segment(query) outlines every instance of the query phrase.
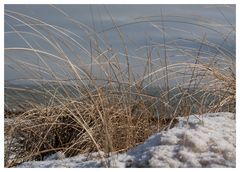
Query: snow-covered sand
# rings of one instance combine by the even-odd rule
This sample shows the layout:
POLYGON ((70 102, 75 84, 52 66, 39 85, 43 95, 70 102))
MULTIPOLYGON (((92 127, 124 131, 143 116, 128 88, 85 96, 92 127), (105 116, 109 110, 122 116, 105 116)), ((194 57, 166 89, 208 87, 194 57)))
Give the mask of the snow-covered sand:
MULTIPOLYGON (((202 116, 192 115, 189 119, 183 118, 179 118, 179 123, 171 129, 153 135, 142 144, 124 153, 118 154, 114 154, 107 158, 107 163, 109 167, 236 167, 236 125, 235 114, 229 113, 209 113, 202 116)), ((16 167, 96 167, 104 167, 100 160, 98 153, 94 153, 90 155, 81 155, 69 158, 65 158, 63 153, 59 152, 48 157, 43 161, 35 161, 25 162, 16 167)))

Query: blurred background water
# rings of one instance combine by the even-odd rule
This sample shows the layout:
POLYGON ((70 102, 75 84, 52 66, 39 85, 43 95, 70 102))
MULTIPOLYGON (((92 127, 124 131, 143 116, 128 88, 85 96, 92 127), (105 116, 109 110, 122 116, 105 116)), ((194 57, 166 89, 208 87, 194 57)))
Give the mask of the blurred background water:
MULTIPOLYGON (((148 52, 145 50, 149 47, 159 47, 164 44, 170 46, 167 50, 168 63, 183 62, 190 59, 183 54, 179 54, 172 44, 180 49, 182 47, 188 50, 196 50, 201 46, 201 42, 195 41, 205 39, 216 46, 212 49, 208 46, 202 46, 201 51, 206 52, 206 59, 208 54, 214 55, 216 48, 221 48, 228 57, 235 62, 236 44, 235 26, 236 24, 236 12, 235 5, 163 5, 157 4, 155 5, 54 5, 5 5, 5 11, 12 11, 32 17, 65 30, 74 35, 77 42, 90 52, 91 46, 89 40, 90 35, 94 37, 94 32, 99 38, 99 46, 103 49, 112 48, 117 51, 120 60, 125 64, 125 52, 123 43, 116 28, 116 25, 120 30, 124 39, 124 43, 128 50, 128 54, 130 58, 130 64, 136 74, 143 72, 143 62, 148 52)), ((15 62, 23 60, 27 63, 41 66, 42 65, 38 57, 32 53, 11 51, 5 53, 4 67, 5 87, 17 86, 20 87, 28 87, 32 89, 40 89, 25 80, 30 74, 16 67, 15 62)), ((40 48, 51 53, 55 54, 54 50, 42 40, 36 38, 32 39, 32 35, 25 35, 24 32, 33 32, 30 28, 15 18, 5 14, 4 28, 5 32, 4 40, 5 48, 14 47, 24 47, 29 48, 29 46, 16 31, 21 31, 33 48, 40 48)), ((88 52, 77 49, 77 52, 86 65, 91 63, 88 52)), ((159 52, 154 49, 151 55, 156 64, 161 64, 161 59, 157 57, 164 55, 164 51, 159 52)), ((61 69, 61 64, 57 65, 49 59, 48 64, 53 70, 58 71, 61 69)), ((78 63, 76 55, 67 49, 64 50, 72 61, 78 63)), ((5 89, 5 96, 8 95, 14 96, 16 93, 12 90, 5 89)), ((75 79, 70 76, 66 75, 64 79, 75 79)), ((44 99, 35 95, 40 102, 44 99)), ((22 101, 21 95, 15 101, 22 101)), ((32 97, 31 93, 27 93, 27 97, 32 97)), ((42 75, 47 80, 49 76, 42 75)), ((151 92, 156 92, 153 86, 151 92)), ((5 97, 6 103, 9 97, 5 97)), ((93 69, 97 74, 97 69, 93 69)))

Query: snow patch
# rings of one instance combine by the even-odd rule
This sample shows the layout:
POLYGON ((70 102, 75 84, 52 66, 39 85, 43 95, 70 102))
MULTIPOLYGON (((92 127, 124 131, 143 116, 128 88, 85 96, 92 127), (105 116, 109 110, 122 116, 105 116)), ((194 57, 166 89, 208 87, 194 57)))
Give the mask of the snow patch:
MULTIPOLYGON (((210 113, 199 116, 200 115, 193 115, 188 118, 179 117, 179 123, 171 129, 153 135, 142 144, 124 153, 118 154, 113 154, 106 159, 108 166, 113 167, 175 167, 173 168, 182 167, 236 167, 236 127, 235 114, 229 113, 210 113)), ((104 167, 99 158, 98 153, 94 153, 90 155, 80 155, 69 158, 65 158, 63 153, 59 152, 45 159, 45 161, 31 161, 23 163, 16 167, 104 167)))

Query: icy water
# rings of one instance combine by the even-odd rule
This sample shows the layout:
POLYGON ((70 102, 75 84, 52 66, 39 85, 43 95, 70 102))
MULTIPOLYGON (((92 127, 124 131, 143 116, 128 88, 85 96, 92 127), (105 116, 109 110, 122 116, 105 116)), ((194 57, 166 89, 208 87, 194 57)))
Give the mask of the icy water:
MULTIPOLYGON (((40 93, 42 94, 35 94, 31 92, 42 90, 40 91, 44 92, 41 88, 36 86, 26 85, 25 86, 22 85, 17 87, 23 89, 26 89, 26 91, 16 91, 9 89, 5 89, 4 99, 5 105, 7 109, 16 109, 16 111, 19 107, 25 107, 25 104, 32 103, 36 102, 35 103, 44 105, 48 105, 51 100, 52 102, 52 96, 46 93, 46 94, 40 93)), ((161 99, 159 96, 161 93, 160 89, 157 87, 149 87, 145 90, 145 94, 158 98, 159 97, 159 100, 152 101, 146 102, 150 108, 151 105, 151 108, 156 116, 167 115, 166 113, 172 114, 173 113, 167 110, 162 106, 165 106, 161 103, 161 99)), ((79 93, 74 89, 70 86, 65 86, 65 89, 68 90, 67 96, 62 89, 52 86, 51 88, 50 85, 48 91, 52 92, 52 94, 56 95, 60 95, 66 98, 72 98, 78 100, 80 97, 79 93)), ((181 97, 181 94, 178 93, 180 92, 176 90, 171 92, 170 91, 169 98, 174 97, 176 98, 172 100, 170 104, 175 107, 181 97), (179 94, 179 96, 175 96, 178 95, 179 94)), ((208 105, 214 98, 213 96, 209 96, 207 101, 205 101, 205 105, 208 106, 208 105)), ((204 96, 204 92, 199 92, 197 96, 195 93, 195 99, 200 98, 203 94, 204 96)), ((196 107, 192 107, 192 114, 196 113, 196 107)), ((132 90, 133 92, 134 94, 134 90, 132 90)))
MULTIPOLYGON (((186 54, 182 54, 182 50, 194 57, 201 56, 208 59, 207 55, 215 57, 221 54, 228 57, 227 62, 233 62, 233 71, 235 70, 236 34, 235 30, 236 20, 236 12, 235 5, 104 5, 56 5, 55 7, 48 5, 5 5, 5 20, 7 24, 4 25, 5 33, 5 48, 18 47, 29 47, 28 42, 34 48, 44 50, 58 56, 60 55, 44 41, 28 34, 23 34, 25 41, 17 34, 12 32, 14 26, 17 31, 33 33, 32 29, 12 17, 13 14, 8 11, 13 11, 21 13, 58 27, 68 32, 80 46, 73 50, 77 52, 74 54, 72 49, 67 46, 62 45, 60 40, 58 43, 69 57, 73 64, 78 64, 76 57, 81 56, 81 62, 90 65, 90 53, 94 42, 93 38, 97 36, 99 46, 109 59, 113 59, 117 55, 120 62, 126 65, 125 49, 124 44, 127 47, 129 55, 129 62, 136 77, 143 73, 150 52, 154 64, 153 71, 159 69, 157 65, 162 64, 166 55, 169 64, 176 62, 186 62, 186 54), (121 32, 124 39, 123 43, 115 26, 117 26, 121 32), (116 54, 108 53, 109 49, 114 49, 116 54), (170 47, 166 48, 161 47, 163 43, 170 47), (62 10, 67 16, 60 12, 62 10), (207 46, 202 44, 208 42, 207 46), (144 58, 144 60, 139 60, 139 58, 144 58)), ((5 84, 5 88, 12 84, 19 89, 26 87, 27 91, 15 91, 11 89, 5 89, 4 100, 6 106, 13 107, 19 104, 23 104, 28 101, 44 104, 48 103, 50 98, 49 94, 37 94, 36 90, 42 90, 43 88, 30 85, 33 71, 37 73, 38 69, 33 69, 26 72, 24 67, 19 67, 14 60, 38 66, 40 68, 46 69, 46 67, 37 55, 24 52, 11 52, 5 51, 4 72, 5 82, 11 84, 5 84)), ((62 79, 76 79, 67 68, 68 64, 62 64, 58 65, 50 59, 46 58, 46 62, 54 73, 59 75, 58 77, 62 79)), ((45 88, 52 93, 65 96, 60 86, 50 86, 45 88)), ((80 97, 79 93, 70 86, 65 86, 70 97, 80 97)), ((49 37, 49 31, 56 40, 64 38, 68 40, 55 30, 49 30, 46 37, 49 37)), ((48 70, 40 73, 39 69, 38 79, 52 79, 48 70)), ((149 87, 147 91, 149 95, 155 96, 160 94, 159 89, 149 87)), ((97 76, 104 73, 95 66, 92 71, 97 76)), ((176 80, 168 84, 176 85, 176 80)), ((170 92, 172 97, 178 92, 170 92)), ((41 33, 44 29, 36 27, 41 33)), ((100 55, 95 52, 95 56, 100 55)), ((160 106, 157 102, 155 106, 160 106)), ((210 97, 209 102, 213 99, 210 97)), ((195 59, 192 59, 193 64, 195 59)))
MULTIPOLYGON (((221 51, 228 51, 235 57, 235 50, 236 46, 235 39, 236 10, 234 5, 56 5, 56 9, 49 5, 5 5, 5 10, 11 10, 31 16, 50 24, 61 27, 78 36, 73 37, 82 47, 90 52, 90 39, 91 34, 97 34, 99 46, 104 51, 110 48, 117 50, 119 56, 119 60, 125 63, 125 57, 120 55, 125 53, 123 43, 115 27, 114 23, 118 26, 124 39, 124 43, 128 49, 129 56, 147 57, 146 46, 152 46, 157 47, 164 42, 168 45, 177 45, 167 50, 167 54, 170 61, 185 60, 179 57, 182 54, 176 54, 178 57, 173 56, 172 53, 176 47, 184 47, 198 50, 200 46, 202 52, 210 51, 210 46, 201 46, 198 41, 205 39, 211 43, 218 45, 221 51), (69 18, 58 11, 63 11, 71 17, 69 18), (163 37, 163 28, 165 34, 163 37), (72 19, 76 20, 74 23, 72 19), (96 33, 91 33, 93 31, 96 33), (165 36, 165 41, 163 39, 165 36)), ((25 26, 21 23, 6 15, 5 20, 7 24, 4 25, 5 29, 5 47, 29 47, 18 34, 8 33, 14 30, 9 26, 16 26, 15 30, 33 32, 30 28, 25 26)), ((5 80, 11 80, 11 82, 20 83, 19 78, 27 77, 25 72, 13 65, 9 58, 5 58, 5 80)), ((7 52, 6 50, 5 55, 37 65, 41 65, 40 60, 34 54, 15 52, 7 52)), ((58 55, 46 42, 27 35, 23 35, 26 40, 36 49, 43 49, 54 54, 58 55), (35 40, 39 46, 34 45, 35 40)), ((78 55, 82 57, 84 62, 89 63, 89 56, 81 49, 76 49, 78 55)), ((61 47, 68 55, 71 60, 76 61, 76 55, 70 50, 64 47, 61 47)), ((158 57, 157 51, 153 47, 152 56, 154 58, 158 57)), ((133 66, 139 63, 139 59, 131 61, 133 66)), ((62 68, 57 68, 55 62, 51 67, 57 71, 62 68)), ((142 62, 136 72, 142 70, 142 62)), ((165 54, 160 47, 160 55, 165 54)), ((51 32, 53 35, 57 31, 53 30, 51 32)), ((26 80, 21 83, 26 85, 26 80)), ((50 59, 47 63, 52 64, 50 59)), ((113 55, 109 54, 109 58, 113 55)), ((60 37, 58 34, 56 38, 60 37)))

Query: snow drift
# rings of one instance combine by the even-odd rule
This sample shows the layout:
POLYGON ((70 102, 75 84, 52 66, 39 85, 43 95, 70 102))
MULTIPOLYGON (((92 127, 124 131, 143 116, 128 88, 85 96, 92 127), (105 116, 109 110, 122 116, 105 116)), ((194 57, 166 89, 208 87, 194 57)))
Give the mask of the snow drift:
MULTIPOLYGON (((193 115, 188 118, 179 117, 179 123, 171 129, 153 135, 142 144, 124 153, 110 155, 106 160, 109 167, 185 167, 236 167, 236 127, 235 114, 229 113, 209 113, 201 116, 197 115, 193 115)), ((66 159, 63 152, 57 152, 57 153, 45 158, 45 161, 31 161, 23 163, 16 167, 94 167, 104 167, 99 157, 98 153, 94 153, 86 155, 80 155, 66 159)))

